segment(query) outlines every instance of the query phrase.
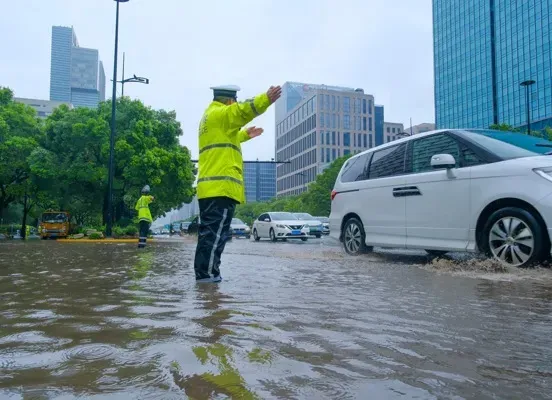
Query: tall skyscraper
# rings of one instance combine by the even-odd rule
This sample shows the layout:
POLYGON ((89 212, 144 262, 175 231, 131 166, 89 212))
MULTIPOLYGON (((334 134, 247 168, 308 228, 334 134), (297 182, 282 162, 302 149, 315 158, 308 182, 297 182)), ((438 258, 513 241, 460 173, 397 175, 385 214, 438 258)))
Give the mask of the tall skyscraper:
POLYGON ((244 174, 246 197, 246 202, 251 202, 266 201, 276 197, 276 164, 270 163, 244 163, 244 174))
POLYGON ((519 127, 526 128, 526 89, 520 85, 523 81, 534 80, 535 84, 529 87, 531 96, 530 105, 533 129, 541 129, 552 124, 552 0, 433 0, 435 96, 436 128, 485 128, 494 123, 504 123, 519 127))
POLYGON ((305 191, 308 183, 312 182, 335 159, 344 155, 357 153, 384 142, 383 106, 374 106, 374 96, 364 93, 364 89, 358 89, 291 82, 286 82, 283 86, 282 96, 275 104, 276 122, 276 161, 291 161, 291 164, 280 164, 277 168, 277 196, 295 195, 305 191))
POLYGON ((98 50, 80 47, 74 29, 69 27, 53 26, 52 31, 50 100, 59 101, 72 104, 76 107, 97 107, 99 101, 105 100, 105 74, 102 63, 100 62, 98 50))

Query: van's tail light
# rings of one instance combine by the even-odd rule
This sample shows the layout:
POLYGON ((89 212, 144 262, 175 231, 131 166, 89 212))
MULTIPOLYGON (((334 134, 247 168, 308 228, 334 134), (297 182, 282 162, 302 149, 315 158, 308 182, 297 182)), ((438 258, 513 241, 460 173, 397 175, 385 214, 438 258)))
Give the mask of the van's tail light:
POLYGON ((338 193, 334 190, 332 190, 331 195, 331 200, 333 201, 337 194, 338 193))

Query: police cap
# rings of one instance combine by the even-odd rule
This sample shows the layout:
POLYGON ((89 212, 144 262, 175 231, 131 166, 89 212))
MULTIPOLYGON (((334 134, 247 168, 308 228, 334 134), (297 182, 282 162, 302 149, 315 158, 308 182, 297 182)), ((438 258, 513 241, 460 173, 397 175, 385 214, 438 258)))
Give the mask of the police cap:
POLYGON ((217 86, 209 88, 213 90, 214 97, 221 97, 236 98, 237 96, 237 92, 240 91, 240 87, 235 85, 220 85, 222 86, 217 86))

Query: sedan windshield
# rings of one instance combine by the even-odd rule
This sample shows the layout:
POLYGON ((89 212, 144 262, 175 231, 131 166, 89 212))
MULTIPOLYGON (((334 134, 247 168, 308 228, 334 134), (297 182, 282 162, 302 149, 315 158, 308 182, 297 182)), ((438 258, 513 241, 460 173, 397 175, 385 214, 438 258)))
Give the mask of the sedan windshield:
POLYGON ((297 220, 297 218, 291 213, 283 212, 279 212, 277 213, 271 213, 270 215, 272 219, 272 220, 276 221, 293 220, 297 220))
POLYGON ((552 142, 545 139, 527 135, 521 133, 500 131, 494 130, 475 129, 462 132, 464 136, 473 141, 490 152, 505 160, 512 159, 537 156, 545 154, 552 150, 552 142))
POLYGON ((243 221, 237 218, 233 218, 231 224, 238 225, 245 225, 243 221))
POLYGON ((315 218, 310 215, 311 214, 305 213, 296 213, 294 214, 297 218, 301 219, 306 220, 312 220, 315 218))

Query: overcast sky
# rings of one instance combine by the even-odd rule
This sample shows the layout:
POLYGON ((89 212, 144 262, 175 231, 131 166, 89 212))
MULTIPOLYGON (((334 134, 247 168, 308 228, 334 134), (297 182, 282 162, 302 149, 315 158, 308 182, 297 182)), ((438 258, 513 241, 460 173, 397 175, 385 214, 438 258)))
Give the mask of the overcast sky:
MULTIPOLYGON (((176 111, 184 132, 181 142, 197 156, 197 127, 202 114, 213 96, 208 87, 221 84, 237 84, 243 89, 239 96, 243 99, 265 91, 269 86, 291 81, 364 88, 365 92, 374 95, 377 103, 385 105, 385 121, 408 123, 434 122, 431 0, 201 0, 132 0, 121 5, 119 50, 126 53, 126 73, 150 78, 151 85, 127 84, 124 93, 153 107, 176 111)), ((107 96, 111 95, 110 81, 113 73, 115 2, 111 0, 27 0, 23 1, 3 1, 0 16, 0 85, 12 88, 18 97, 49 99, 51 25, 74 26, 81 47, 98 48, 108 76, 107 96)), ((244 145, 244 159, 269 159, 274 157, 274 108, 253 123, 266 129, 264 135, 244 145)))

